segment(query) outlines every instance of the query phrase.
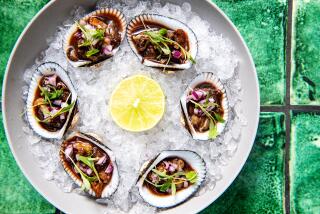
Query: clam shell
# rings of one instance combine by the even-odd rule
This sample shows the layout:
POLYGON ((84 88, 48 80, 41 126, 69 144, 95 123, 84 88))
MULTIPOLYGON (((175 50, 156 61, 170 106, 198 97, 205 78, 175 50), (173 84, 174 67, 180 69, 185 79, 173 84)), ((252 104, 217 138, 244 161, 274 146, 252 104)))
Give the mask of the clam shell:
POLYGON ((33 104, 34 100, 36 91, 38 87, 38 83, 43 76, 46 75, 57 74, 62 80, 66 85, 71 92, 72 96, 71 97, 71 102, 77 101, 77 93, 74 88, 73 85, 66 72, 61 66, 56 63, 52 62, 47 62, 40 65, 36 70, 32 78, 29 88, 26 106, 27 110, 27 118, 30 125, 34 132, 42 137, 49 139, 61 139, 69 127, 71 125, 75 125, 76 121, 77 123, 78 115, 74 116, 74 112, 75 106, 68 115, 68 117, 63 127, 59 131, 53 132, 47 130, 42 127, 36 119, 33 104))
MULTIPOLYGON (((96 10, 88 14, 78 21, 82 20, 87 21, 90 17, 94 16, 98 16, 100 14, 108 15, 112 16, 119 21, 120 25, 121 43, 123 40, 125 35, 125 31, 127 23, 125 17, 123 13, 116 9, 110 8, 105 8, 97 10, 96 10)), ((73 61, 68 57, 67 53, 72 36, 78 29, 78 27, 75 22, 68 31, 65 38, 64 45, 64 50, 66 57, 69 62, 73 67, 77 67, 90 66, 99 63, 103 62, 101 61, 97 62, 93 62, 89 60, 83 60, 73 61)), ((115 55, 115 53, 119 50, 120 44, 119 45, 119 46, 113 49, 112 52, 111 56, 115 55)), ((109 57, 104 60, 111 58, 109 57)))
POLYGON ((217 127, 218 135, 222 133, 228 121, 229 115, 229 105, 225 89, 222 83, 221 82, 213 73, 209 72, 203 72, 197 76, 192 81, 184 92, 180 99, 180 102, 184 119, 185 126, 195 140, 208 140, 208 137, 209 131, 201 133, 196 131, 190 121, 187 108, 187 104, 186 100, 187 96, 191 90, 199 84, 206 81, 206 82, 210 82, 215 85, 218 89, 222 91, 223 95, 224 95, 222 101, 222 108, 224 109, 224 113, 223 118, 226 121, 223 123, 217 123, 217 127))
POLYGON ((188 60, 183 64, 177 64, 167 65, 148 60, 149 59, 143 59, 141 55, 138 52, 132 39, 132 36, 136 33, 135 30, 137 27, 142 26, 147 22, 157 24, 160 26, 164 26, 170 29, 174 30, 179 29, 183 29, 187 34, 189 39, 190 55, 195 59, 197 54, 198 48, 198 41, 194 32, 185 24, 175 19, 161 15, 155 14, 142 14, 135 17, 130 21, 128 25, 126 34, 127 40, 132 50, 142 63, 143 64, 150 67, 158 67, 176 69, 187 69, 191 67, 192 63, 188 60))
POLYGON ((194 194, 195 194, 205 179, 206 175, 206 166, 204 160, 196 153, 192 151, 186 150, 166 150, 158 154, 154 159, 147 162, 141 167, 141 172, 137 182, 137 187, 139 188, 139 192, 142 198, 149 204, 156 207, 161 208, 167 208, 176 206, 182 203, 188 199, 194 194), (154 194, 144 185, 144 181, 149 172, 160 162, 164 159, 169 157, 178 157, 184 160, 198 173, 198 177, 197 182, 185 189, 180 190, 174 195, 161 196, 154 194))
MULTIPOLYGON (((67 139, 70 139, 76 136, 80 137, 87 140, 91 143, 97 146, 107 153, 111 161, 113 166, 113 170, 112 177, 110 181, 107 186, 106 185, 103 191, 102 190, 101 198, 107 198, 113 194, 116 190, 119 184, 119 174, 116 162, 116 159, 114 154, 110 148, 109 148, 100 141, 98 136, 92 133, 87 133, 75 132, 70 135, 67 139)), ((70 167, 69 163, 65 162, 64 159, 65 154, 61 151, 64 151, 66 147, 66 141, 65 141, 61 144, 60 153, 59 151, 60 160, 65 170, 70 176, 75 183, 79 186, 83 184, 82 180, 78 178, 70 168, 70 167)), ((96 196, 95 192, 91 189, 87 191, 91 196, 96 197, 96 196)))

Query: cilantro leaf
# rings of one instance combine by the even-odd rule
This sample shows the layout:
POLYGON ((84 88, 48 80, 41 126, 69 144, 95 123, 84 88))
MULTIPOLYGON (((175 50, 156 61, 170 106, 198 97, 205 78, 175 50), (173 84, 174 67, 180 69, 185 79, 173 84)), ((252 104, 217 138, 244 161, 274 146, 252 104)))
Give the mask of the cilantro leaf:
POLYGON ((169 180, 163 184, 160 188, 161 193, 162 192, 166 192, 171 186, 171 182, 173 182, 169 180))
POLYGON ((209 139, 214 139, 216 138, 218 133, 217 131, 217 127, 212 120, 210 120, 209 129, 209 139))
POLYGON ((101 182, 100 178, 96 169, 94 165, 93 159, 89 157, 85 157, 85 156, 80 155, 79 154, 78 159, 94 171, 95 174, 99 181, 100 182, 101 182))
POLYGON ((189 182, 191 183, 195 183, 197 180, 198 174, 194 171, 190 171, 186 173, 186 177, 189 182))
POLYGON ((222 115, 215 113, 217 112, 214 112, 214 116, 217 121, 223 123, 226 121, 220 116, 222 115))
POLYGON ((171 185, 171 194, 174 195, 176 194, 176 186, 174 182, 172 182, 171 185))
POLYGON ((90 57, 100 52, 98 49, 94 48, 91 49, 85 53, 86 57, 90 57))

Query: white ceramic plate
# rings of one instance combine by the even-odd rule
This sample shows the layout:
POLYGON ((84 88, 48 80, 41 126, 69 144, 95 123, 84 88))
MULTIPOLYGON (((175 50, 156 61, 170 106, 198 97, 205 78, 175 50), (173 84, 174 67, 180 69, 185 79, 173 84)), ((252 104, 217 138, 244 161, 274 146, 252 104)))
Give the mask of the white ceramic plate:
MULTIPOLYGON (((59 209, 67 213, 105 213, 107 208, 86 197, 73 193, 63 193, 61 189, 54 183, 47 180, 42 176, 42 171, 38 165, 34 157, 29 151, 27 143, 24 141, 25 135, 22 129, 24 123, 19 115, 23 107, 23 99, 16 99, 21 96, 21 89, 23 85, 23 74, 26 68, 30 67, 41 51, 47 48, 46 38, 53 35, 59 25, 70 16, 70 12, 74 7, 74 5, 81 5, 90 11, 94 8, 96 1, 92 0, 53 0, 46 5, 33 19, 25 29, 18 40, 13 50, 7 66, 6 72, 3 85, 3 100, 2 107, 4 123, 7 138, 12 152, 19 166, 32 185, 50 202, 59 209)), ((183 204, 174 208, 164 211, 167 213, 194 213, 203 209, 213 202, 224 192, 237 176, 244 164, 251 150, 255 137, 258 124, 260 104, 259 103, 259 90, 257 76, 252 58, 247 47, 237 29, 219 8, 209 1, 195 1, 187 0, 191 4, 193 10, 210 23, 217 33, 221 33, 225 37, 231 40, 235 48, 240 61, 239 70, 243 93, 242 97, 243 113, 249 123, 243 128, 237 152, 227 166, 223 168, 222 179, 218 181, 215 188, 198 197, 195 197, 183 204)), ((162 2, 169 2, 181 5, 185 0, 170 0, 162 2)))

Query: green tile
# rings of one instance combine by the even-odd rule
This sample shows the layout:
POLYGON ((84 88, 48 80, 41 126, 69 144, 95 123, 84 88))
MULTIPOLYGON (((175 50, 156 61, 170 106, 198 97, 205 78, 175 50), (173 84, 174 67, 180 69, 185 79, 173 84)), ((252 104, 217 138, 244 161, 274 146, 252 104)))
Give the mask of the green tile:
POLYGON ((285 62, 286 30, 287 8, 287 0, 213 0, 228 16, 233 22, 239 30, 247 44, 253 56, 259 78, 261 102, 262 105, 276 105, 284 103, 285 89, 285 62))
POLYGON ((320 0, 315 0, 307 1, 295 0, 295 8, 296 8, 294 17, 295 21, 294 38, 293 57, 294 61, 293 66, 294 71, 292 81, 292 103, 297 104, 320 104, 320 76, 319 72, 320 62, 320 29, 319 25, 320 21, 320 0))
POLYGON ((246 164, 237 178, 221 197, 208 207, 202 214, 212 213, 225 214, 235 214, 268 213, 284 213, 283 205, 284 201, 284 144, 285 140, 284 133, 284 113, 261 113, 258 134, 252 151, 246 164))
MULTIPOLYGON (((0 83, 2 83, 4 73, 6 65, 8 59, 12 49, 17 39, 24 28, 31 19, 49 0, 0 0, 0 30, 1 28, 0 40, 0 83)), ((2 93, 2 87, 0 87, 0 97, 2 93)))
POLYGON ((0 113, 0 155, 1 159, 0 164, 0 178, 0 213, 15 214, 21 213, 22 214, 36 214, 55 213, 55 208, 44 199, 30 184, 26 179, 20 170, 15 161, 12 155, 7 142, 4 132, 2 122, 2 116, 0 113))
POLYGON ((296 213, 311 214, 320 212, 320 197, 319 199, 320 191, 320 138, 320 114, 299 113, 292 116, 291 148, 290 157, 290 183, 291 189, 290 193, 291 201, 291 212, 296 213))

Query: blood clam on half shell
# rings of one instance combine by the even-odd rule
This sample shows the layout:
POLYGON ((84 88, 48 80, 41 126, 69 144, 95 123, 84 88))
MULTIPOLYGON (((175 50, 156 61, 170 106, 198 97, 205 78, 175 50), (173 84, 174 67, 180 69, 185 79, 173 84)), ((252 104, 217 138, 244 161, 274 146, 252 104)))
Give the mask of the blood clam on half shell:
POLYGON ((175 19, 156 14, 142 14, 133 18, 128 24, 126 36, 127 36, 127 40, 131 48, 142 64, 152 67, 157 67, 175 69, 187 69, 191 67, 195 60, 197 54, 198 44, 196 36, 192 30, 185 24, 175 19))
POLYGON ((119 177, 118 170, 114 153, 98 139, 98 137, 90 133, 86 134, 86 133, 75 132, 68 137, 61 145, 60 152, 60 160, 65 170, 70 176, 76 184, 80 186, 93 197, 98 198, 107 198, 115 192, 119 183, 119 177))
POLYGON ((75 67, 90 66, 101 62, 113 56, 118 50, 120 45, 124 38, 126 26, 126 20, 123 14, 119 10, 111 8, 104 8, 92 12, 78 21, 71 27, 66 36, 64 44, 64 50, 67 58, 71 65, 75 67))
POLYGON ((195 194, 205 179, 206 173, 206 168, 204 160, 195 152, 186 150, 166 150, 157 155, 154 159, 145 163, 142 167, 140 176, 137 183, 141 197, 150 205, 161 208, 167 208, 175 206, 185 201, 195 194))
POLYGON ((61 139, 67 130, 69 128, 75 125, 78 119, 77 108, 76 104, 77 100, 77 94, 65 70, 57 64, 52 62, 48 62, 40 65, 36 70, 32 78, 29 88, 26 107, 27 119, 33 131, 42 137, 49 139, 61 139))

